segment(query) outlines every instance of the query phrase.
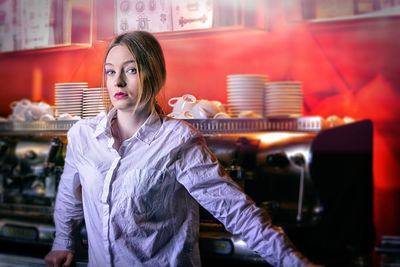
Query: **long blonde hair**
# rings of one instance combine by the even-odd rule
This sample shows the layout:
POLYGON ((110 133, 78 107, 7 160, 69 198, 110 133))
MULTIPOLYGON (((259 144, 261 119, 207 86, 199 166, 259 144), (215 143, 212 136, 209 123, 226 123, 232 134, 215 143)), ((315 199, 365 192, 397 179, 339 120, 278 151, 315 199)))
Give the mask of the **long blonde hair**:
POLYGON ((131 52, 136 62, 139 80, 138 89, 138 97, 133 112, 135 112, 139 104, 149 102, 153 110, 157 109, 156 98, 157 95, 161 90, 165 83, 166 77, 166 72, 164 56, 161 46, 156 38, 151 33, 144 31, 133 31, 124 33, 115 37, 109 46, 104 57, 103 66, 103 73, 102 88, 104 88, 103 96, 109 110, 110 110, 112 106, 105 85, 105 61, 111 49, 119 45, 125 45, 131 52))

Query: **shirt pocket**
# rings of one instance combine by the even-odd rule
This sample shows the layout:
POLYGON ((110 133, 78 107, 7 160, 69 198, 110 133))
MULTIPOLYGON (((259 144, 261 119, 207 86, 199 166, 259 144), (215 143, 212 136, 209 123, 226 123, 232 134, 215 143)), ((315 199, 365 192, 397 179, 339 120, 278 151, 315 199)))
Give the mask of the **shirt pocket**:
POLYGON ((154 169, 134 169, 128 173, 121 183, 122 201, 122 207, 120 208, 126 209, 125 212, 142 215, 150 216, 162 207, 164 202, 165 181, 165 172, 154 169))

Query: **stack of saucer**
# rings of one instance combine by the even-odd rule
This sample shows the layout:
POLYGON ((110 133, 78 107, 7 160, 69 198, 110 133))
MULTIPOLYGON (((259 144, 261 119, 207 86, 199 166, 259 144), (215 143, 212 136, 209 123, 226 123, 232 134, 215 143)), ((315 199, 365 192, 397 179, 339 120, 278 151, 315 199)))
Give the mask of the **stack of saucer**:
POLYGON ((62 114, 67 113, 72 116, 77 116, 81 117, 82 115, 83 89, 88 87, 88 82, 76 82, 72 83, 55 83, 55 108, 56 118, 62 114))
POLYGON ((268 80, 268 75, 246 74, 239 74, 237 75, 227 75, 227 88, 228 106, 232 117, 236 117, 242 112, 252 111, 256 114, 262 117, 264 113, 264 85, 268 80))
POLYGON ((83 93, 82 115, 83 118, 92 117, 97 115, 102 112, 106 112, 106 106, 104 96, 103 94, 106 92, 104 88, 84 88, 83 93))
POLYGON ((265 83, 265 97, 264 101, 265 105, 265 111, 264 116, 267 117, 277 116, 290 117, 297 117, 302 116, 303 110, 303 96, 302 83, 293 81, 278 81, 276 82, 269 82, 265 83))

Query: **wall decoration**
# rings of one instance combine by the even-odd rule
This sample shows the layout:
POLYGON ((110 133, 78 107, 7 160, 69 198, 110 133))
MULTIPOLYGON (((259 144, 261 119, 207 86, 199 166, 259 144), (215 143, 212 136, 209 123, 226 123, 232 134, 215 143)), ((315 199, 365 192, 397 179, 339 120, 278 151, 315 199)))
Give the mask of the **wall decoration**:
POLYGON ((38 0, 34 1, 28 0, 0 0, 0 52, 6 52, 46 48, 76 44, 86 45, 91 44, 91 32, 92 4, 94 0, 38 0))
POLYGON ((172 6, 173 10, 173 31, 185 30, 198 29, 211 28, 213 19, 213 1, 209 0, 172 0, 173 4, 172 6))
POLYGON ((54 39, 52 38, 54 35, 53 30, 54 30, 50 24, 51 0, 39 0, 35 1, 35 5, 32 5, 31 1, 27 0, 17 1, 21 5, 19 10, 22 14, 18 17, 21 19, 22 49, 31 49, 37 47, 43 47, 55 44, 54 43, 54 39))
POLYGON ((14 49, 14 40, 13 42, 14 34, 14 29, 12 21, 13 21, 13 4, 12 0, 4 0, 0 2, 0 51, 10 51, 14 49))
POLYGON ((0 3, 0 52, 2 52, 48 46, 54 43, 54 34, 52 33, 53 29, 50 22, 51 0, 41 0, 35 1, 35 5, 32 5, 31 1, 27 0, 20 0, 16 1, 10 0, 2 0, 0 3))
POLYGON ((213 0, 117 0, 116 13, 116 25, 115 33, 120 34, 127 31, 136 30, 145 30, 151 32, 168 32, 186 30, 211 28, 213 21, 213 0))
POLYGON ((116 13, 116 27, 115 31, 117 35, 132 30, 143 30, 151 32, 163 32, 172 31, 171 0, 117 0, 116 13))

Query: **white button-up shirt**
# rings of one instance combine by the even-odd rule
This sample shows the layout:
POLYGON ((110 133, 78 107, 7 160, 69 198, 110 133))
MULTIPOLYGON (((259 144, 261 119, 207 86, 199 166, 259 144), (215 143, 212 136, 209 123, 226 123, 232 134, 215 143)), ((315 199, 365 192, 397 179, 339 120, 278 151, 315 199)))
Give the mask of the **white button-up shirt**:
POLYGON ((277 228, 272 226, 264 211, 256 206, 226 174, 214 155, 207 149, 204 139, 198 131, 185 122, 156 114, 151 114, 139 130, 130 138, 124 141, 117 152, 113 147, 114 140, 110 130, 110 119, 117 114, 115 109, 108 114, 78 121, 68 132, 68 143, 64 169, 58 189, 54 217, 56 228, 56 235, 52 250, 74 250, 73 232, 84 217, 88 238, 89 266, 153 266, 201 266, 198 244, 199 228, 199 203, 222 223, 228 231, 240 235, 250 248, 257 252, 271 264, 277 266, 302 266, 306 264, 306 260, 294 250, 284 233, 277 228))

